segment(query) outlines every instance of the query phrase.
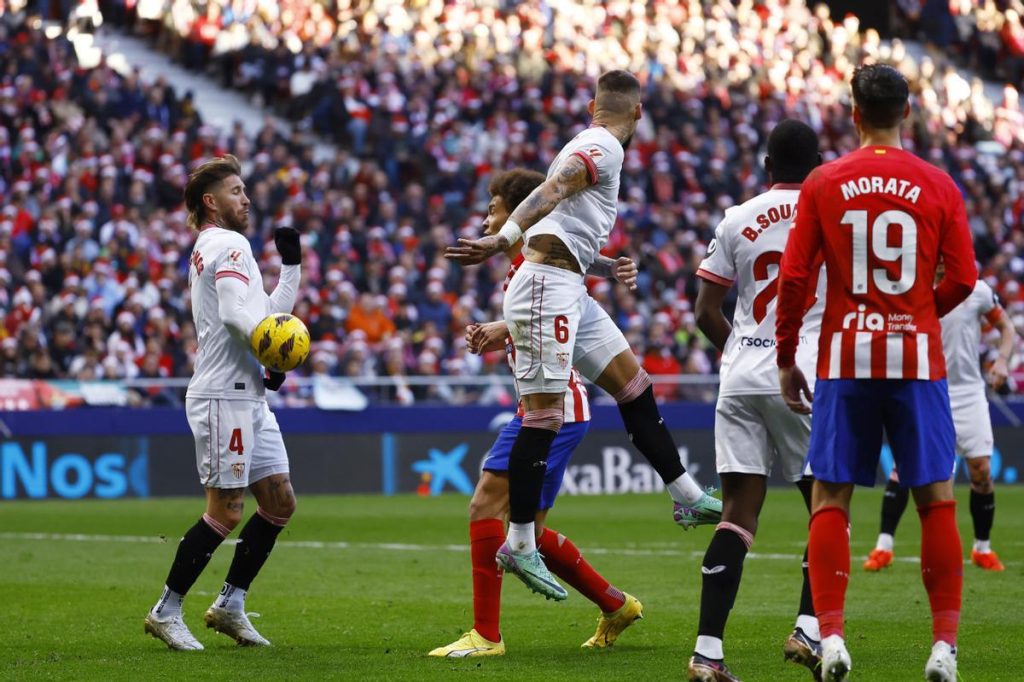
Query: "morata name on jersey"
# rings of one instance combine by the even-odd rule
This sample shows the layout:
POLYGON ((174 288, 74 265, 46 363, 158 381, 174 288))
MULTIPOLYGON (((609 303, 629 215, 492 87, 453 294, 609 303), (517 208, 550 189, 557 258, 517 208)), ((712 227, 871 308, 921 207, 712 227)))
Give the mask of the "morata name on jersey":
POLYGON ((864 194, 888 194, 897 196, 915 204, 921 195, 921 188, 906 180, 891 178, 886 179, 880 176, 871 176, 852 179, 842 184, 841 189, 844 200, 848 200, 864 194))

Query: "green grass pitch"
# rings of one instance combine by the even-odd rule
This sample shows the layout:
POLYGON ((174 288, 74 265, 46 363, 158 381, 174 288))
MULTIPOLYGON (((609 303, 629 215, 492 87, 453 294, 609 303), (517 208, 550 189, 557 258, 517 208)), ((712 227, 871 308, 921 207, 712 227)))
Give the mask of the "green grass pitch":
MULTIPOLYGON (((646 618, 627 630, 612 650, 588 651, 579 647, 593 632, 598 609, 574 592, 562 603, 545 602, 509 576, 504 585, 503 632, 509 650, 505 657, 457 660, 429 659, 424 653, 457 637, 472 625, 465 497, 301 497, 298 512, 250 594, 247 608, 262 615, 253 622, 275 645, 264 650, 238 649, 229 639, 202 627, 202 614, 224 579, 233 548, 222 546, 184 604, 186 621, 207 648, 204 652, 176 653, 143 633, 142 618, 157 597, 180 535, 202 512, 202 499, 5 503, 0 506, 0 634, 0 679, 15 679, 261 679, 431 680, 436 679, 570 680, 679 680, 695 639, 700 587, 700 558, 713 531, 707 527, 685 533, 672 524, 666 495, 561 499, 550 516, 551 526, 571 537, 612 583, 643 600, 646 618)), ((881 490, 859 491, 854 497, 853 571, 847 605, 847 633, 855 680, 921 680, 930 642, 929 613, 917 563, 902 560, 882 574, 866 574, 859 567, 875 538, 881 490)), ((743 680, 810 680, 807 670, 783 663, 780 645, 792 627, 800 585, 799 557, 806 537, 806 516, 795 490, 772 489, 727 632, 726 661, 743 680)), ((965 682, 1022 679, 1017 657, 1024 600, 1024 489, 1000 487, 993 542, 1008 567, 1004 574, 989 574, 966 564, 959 668, 965 682)), ((911 509, 897 534, 897 557, 907 559, 918 554, 919 522, 911 509)), ((962 537, 971 538, 966 488, 960 487, 958 512, 962 537)))

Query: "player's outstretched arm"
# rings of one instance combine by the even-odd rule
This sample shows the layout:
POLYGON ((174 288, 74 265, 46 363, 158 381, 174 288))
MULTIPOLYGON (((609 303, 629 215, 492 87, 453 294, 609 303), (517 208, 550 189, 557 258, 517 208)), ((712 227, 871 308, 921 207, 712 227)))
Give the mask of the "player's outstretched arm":
POLYGON ((296 229, 283 227, 275 230, 274 238, 276 247, 282 259, 282 264, 278 284, 270 295, 270 313, 291 313, 295 304, 301 277, 301 252, 300 235, 296 229))
POLYGON ((486 236, 479 239, 459 239, 455 246, 447 247, 445 257, 464 265, 478 264, 518 242, 524 232, 550 213, 563 200, 577 193, 592 183, 591 171, 584 160, 575 153, 565 160, 554 174, 540 185, 517 206, 497 235, 486 236))
POLYGON ((730 287, 723 286, 704 279, 700 281, 697 299, 695 305, 695 314, 698 327, 720 352, 724 352, 725 346, 732 329, 730 322, 723 313, 722 306, 730 287))
POLYGON ((631 290, 635 290, 637 286, 638 269, 636 263, 631 259, 625 256, 614 259, 599 254, 587 270, 586 275, 616 280, 625 285, 631 290))

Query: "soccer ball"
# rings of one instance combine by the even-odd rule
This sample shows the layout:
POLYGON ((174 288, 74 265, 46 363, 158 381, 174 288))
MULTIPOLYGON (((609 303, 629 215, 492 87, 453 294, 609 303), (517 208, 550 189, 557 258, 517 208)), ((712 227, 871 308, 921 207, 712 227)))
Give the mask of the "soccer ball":
POLYGON ((257 325, 251 336, 251 344, 252 352, 263 366, 274 371, 283 372, 290 371, 305 361, 309 353, 310 345, 310 336, 305 324, 298 318, 288 313, 279 313, 268 316, 257 325))

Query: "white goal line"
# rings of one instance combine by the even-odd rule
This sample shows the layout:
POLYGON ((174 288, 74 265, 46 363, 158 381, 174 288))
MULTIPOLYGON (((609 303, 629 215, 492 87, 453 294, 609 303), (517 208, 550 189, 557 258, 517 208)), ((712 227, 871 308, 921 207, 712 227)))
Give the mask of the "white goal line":
MULTIPOLYGON (((436 551, 469 552, 469 544, 442 544, 378 543, 335 541, 301 541, 281 540, 276 543, 276 547, 329 550, 362 549, 407 552, 436 551)), ((0 532, 0 540, 61 542, 132 543, 162 544, 174 541, 164 536, 93 534, 71 534, 16 532, 0 532)), ((705 552, 701 550, 685 550, 663 549, 583 547, 581 553, 593 555, 673 557, 703 558, 705 552)), ((795 561, 801 561, 803 554, 749 552, 745 557, 749 559, 795 561)), ((898 556, 895 561, 910 563, 920 563, 917 556, 898 556)), ((236 538, 223 542, 229 545, 237 544, 236 538)))

